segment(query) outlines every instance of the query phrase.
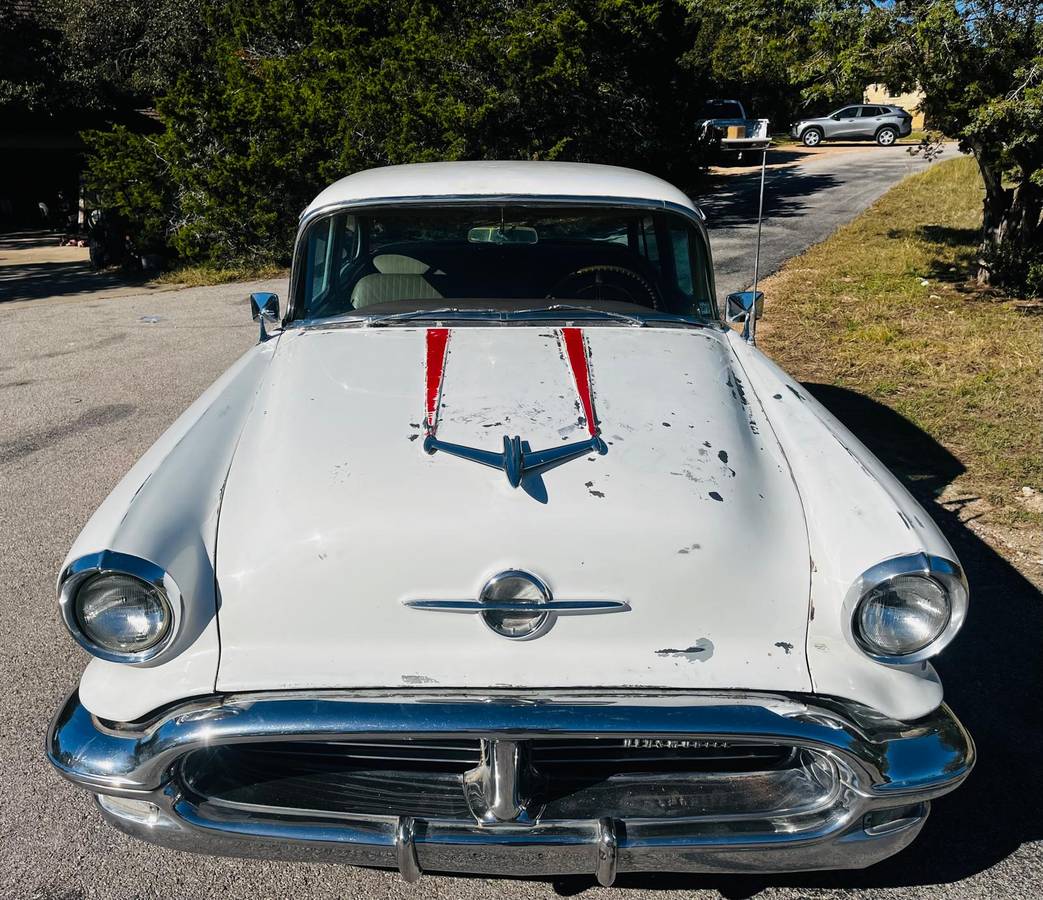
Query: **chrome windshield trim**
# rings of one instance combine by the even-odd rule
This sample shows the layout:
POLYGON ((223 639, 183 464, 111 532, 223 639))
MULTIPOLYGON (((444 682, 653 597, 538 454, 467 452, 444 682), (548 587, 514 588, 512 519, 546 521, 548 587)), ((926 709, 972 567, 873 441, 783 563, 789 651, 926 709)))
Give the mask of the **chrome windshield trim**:
POLYGON ((303 276, 303 237, 313 221, 327 215, 350 210, 366 210, 384 207, 494 205, 498 203, 521 203, 533 207, 549 207, 585 206, 666 211, 682 215, 699 233, 707 263, 705 275, 712 312, 707 321, 721 321, 721 314, 716 298, 715 280, 705 215, 699 209, 670 201, 631 197, 567 195, 493 194, 432 195, 392 196, 326 204, 303 212, 300 217, 293 248, 287 309, 283 322, 284 326, 297 319, 297 299, 300 281, 303 276))
POLYGON ((424 327, 433 324, 451 324, 455 327, 465 326, 525 326, 537 323, 545 325, 583 323, 584 327, 616 326, 649 328, 662 327, 721 328, 720 323, 713 319, 678 315, 650 310, 647 314, 634 312, 624 319, 609 312, 575 307, 567 309, 549 307, 545 310, 510 311, 489 309, 446 308, 427 311, 415 310, 404 316, 393 319, 383 315, 370 315, 347 313, 330 317, 295 320, 292 327, 303 330, 332 330, 344 328, 377 328, 393 325, 424 327))

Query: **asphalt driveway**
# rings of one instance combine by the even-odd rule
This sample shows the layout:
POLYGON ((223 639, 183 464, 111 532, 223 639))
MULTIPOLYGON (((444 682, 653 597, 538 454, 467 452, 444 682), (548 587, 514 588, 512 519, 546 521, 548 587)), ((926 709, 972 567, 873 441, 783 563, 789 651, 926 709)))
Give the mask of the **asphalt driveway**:
MULTIPOLYGON (((766 179, 760 274, 762 278, 774 272, 787 260, 820 241, 864 210, 901 178, 924 169, 929 163, 908 153, 905 145, 883 148, 872 145, 827 145, 813 153, 787 147, 770 150, 766 179)), ((733 174, 721 169, 708 192, 696 199, 708 218, 718 297, 750 287, 753 274, 760 173, 747 167, 733 174)), ((941 160, 955 155, 954 145, 945 145, 941 160)))
MULTIPOLYGON (((893 860, 865 872, 811 874, 772 878, 625 876, 614 889, 599 889, 591 878, 552 882, 426 876, 416 887, 400 883, 396 874, 326 865, 298 865, 212 858, 173 853, 136 842, 103 825, 88 796, 63 782, 44 760, 42 742, 47 722, 88 661, 58 623, 53 581, 67 548, 90 514, 133 462, 200 392, 257 339, 244 296, 251 289, 285 290, 285 283, 271 283, 113 295, 104 290, 47 297, 0 303, 0 522, 4 542, 0 580, 0 896, 44 900, 100 898, 180 898, 527 897, 580 894, 585 897, 829 897, 848 890, 865 897, 976 897, 1014 895, 1043 878, 1043 854, 1035 834, 1015 823, 990 821, 991 801, 969 783, 965 791, 939 803, 918 844, 893 860)), ((920 166, 899 150, 873 147, 773 170, 766 271, 851 217, 898 178, 920 166)), ((750 257, 755 175, 735 175, 707 203, 721 287, 742 288, 750 257)), ((1010 791, 1016 795, 1019 778, 1033 778, 1039 748, 1025 748, 1025 769, 1010 772, 1010 791)))

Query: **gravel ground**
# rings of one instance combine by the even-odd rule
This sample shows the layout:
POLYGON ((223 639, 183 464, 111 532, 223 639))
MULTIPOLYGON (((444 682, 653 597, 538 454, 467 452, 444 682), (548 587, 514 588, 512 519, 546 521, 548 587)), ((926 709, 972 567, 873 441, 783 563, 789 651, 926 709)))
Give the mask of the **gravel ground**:
MULTIPOLYGON (((1004 612, 1005 633, 986 628, 942 666, 954 706, 975 733, 982 753, 980 768, 960 792, 938 803, 919 841, 908 851, 866 872, 813 874, 772 878, 623 876, 614 889, 601 889, 590 879, 519 881, 426 876, 417 886, 402 885, 395 874, 327 865, 297 865, 210 858, 170 852, 130 840, 102 823, 88 796, 60 779, 45 761, 42 743, 47 722, 87 661, 58 622, 53 581, 67 548, 92 511, 123 474, 185 406, 257 338, 245 298, 249 289, 285 290, 285 284, 265 283, 114 296, 97 293, 0 304, 0 527, 5 538, 0 570, 0 676, 3 686, 0 722, 0 896, 16 898, 188 898, 525 897, 581 894, 585 897, 829 897, 853 891, 857 896, 946 897, 1014 896, 1043 881, 1039 777, 1018 775, 1038 765, 1037 615, 1020 631, 1014 613, 1032 589, 981 540, 956 547, 1004 612)), ((787 220, 791 254, 804 248, 806 215, 796 211, 787 220)), ((733 227, 748 228, 733 210, 733 227)))

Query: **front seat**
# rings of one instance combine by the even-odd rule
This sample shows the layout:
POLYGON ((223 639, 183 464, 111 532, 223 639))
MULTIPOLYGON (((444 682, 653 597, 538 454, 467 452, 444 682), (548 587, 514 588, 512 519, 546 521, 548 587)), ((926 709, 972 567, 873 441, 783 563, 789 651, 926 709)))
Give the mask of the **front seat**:
POLYGON ((443 295, 435 288, 425 276, 430 270, 430 266, 414 258, 398 254, 382 254, 373 258, 373 264, 377 271, 361 278, 354 287, 351 298, 353 308, 360 309, 373 304, 386 302, 423 299, 441 299, 443 295))

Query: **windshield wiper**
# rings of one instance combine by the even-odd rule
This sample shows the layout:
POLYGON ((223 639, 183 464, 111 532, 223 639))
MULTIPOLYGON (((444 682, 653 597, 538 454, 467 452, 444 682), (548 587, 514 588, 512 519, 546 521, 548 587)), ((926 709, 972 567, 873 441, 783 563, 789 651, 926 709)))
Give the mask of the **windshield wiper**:
POLYGON ((610 318, 619 321, 624 321, 636 327, 642 327, 647 324, 644 319, 638 316, 611 310, 606 310, 571 304, 555 304, 550 306, 513 311, 510 315, 550 312, 567 312, 582 313, 610 318))
POLYGON ((404 321, 430 319, 451 315, 458 318, 467 318, 472 312, 479 317, 484 317, 494 310, 481 309, 475 310, 463 310, 456 308, 441 308, 429 310, 415 310, 375 315, 367 317, 363 316, 358 320, 363 327, 374 327, 404 321))

